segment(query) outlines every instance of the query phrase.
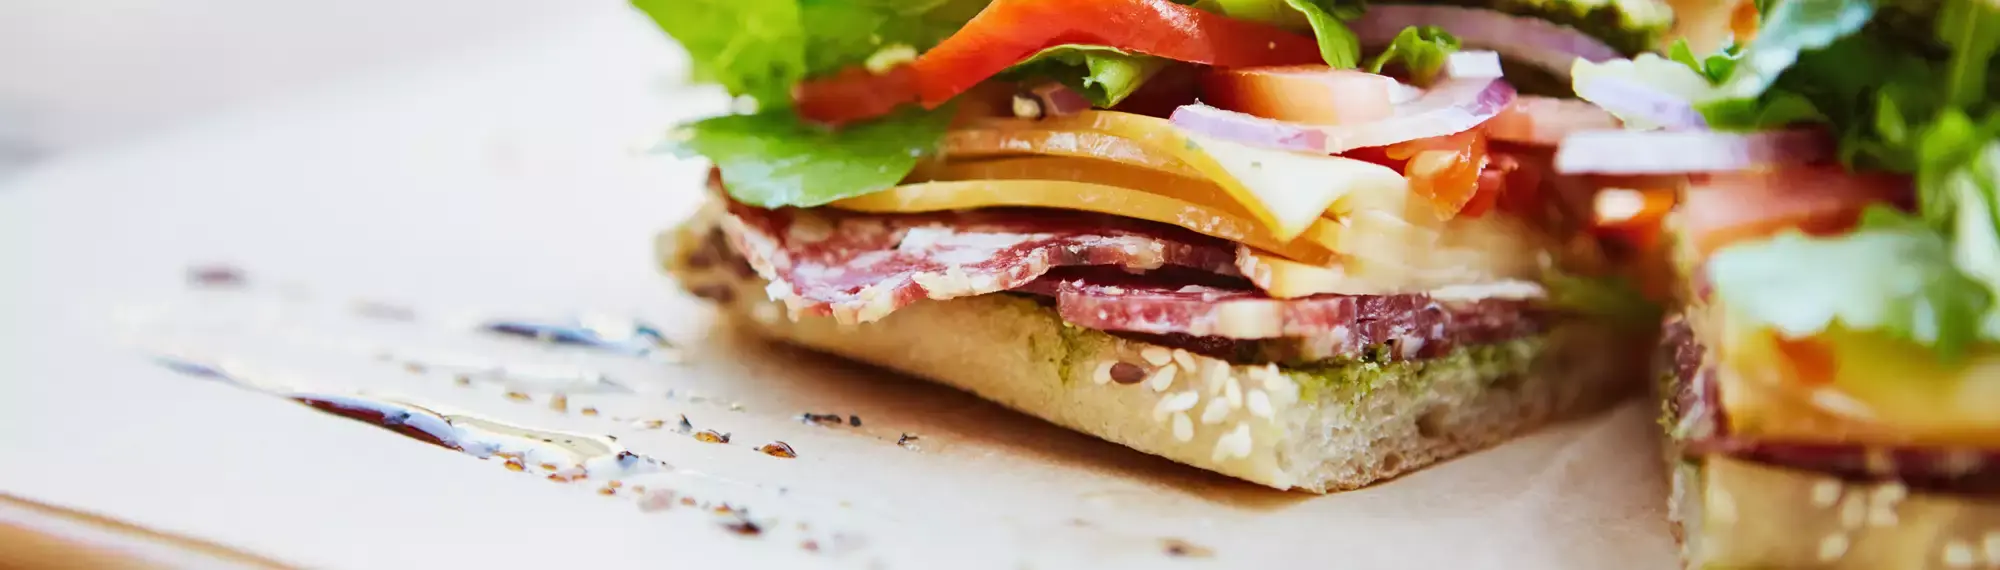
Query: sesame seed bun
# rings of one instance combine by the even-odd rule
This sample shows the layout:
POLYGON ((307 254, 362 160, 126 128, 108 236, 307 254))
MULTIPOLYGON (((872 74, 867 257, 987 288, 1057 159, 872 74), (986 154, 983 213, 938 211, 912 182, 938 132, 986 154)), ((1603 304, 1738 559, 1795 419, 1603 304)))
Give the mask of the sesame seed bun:
POLYGON ((662 236, 661 260, 685 290, 710 299, 739 324, 768 337, 950 385, 1027 414, 1137 450, 1275 488, 1325 492, 1354 489, 1506 440, 1562 417, 1602 409, 1632 393, 1651 340, 1580 321, 1563 323, 1542 334, 1487 346, 1461 347, 1444 357, 1416 362, 1365 365, 1342 371, 1337 382, 1328 381, 1328 371, 1234 363, 1069 325, 1052 310, 1023 295, 993 294, 942 301, 919 301, 874 322, 846 326, 826 317, 789 318, 781 303, 765 299, 765 280, 730 264, 685 264, 714 223, 698 219, 662 236))
POLYGON ((1722 456, 1709 456, 1693 461, 1676 461, 1671 514, 1687 568, 1822 568, 1833 569, 1920 568, 2000 568, 2000 502, 1990 498, 1913 490, 1897 482, 1853 482, 1805 470, 1779 467, 1722 456))

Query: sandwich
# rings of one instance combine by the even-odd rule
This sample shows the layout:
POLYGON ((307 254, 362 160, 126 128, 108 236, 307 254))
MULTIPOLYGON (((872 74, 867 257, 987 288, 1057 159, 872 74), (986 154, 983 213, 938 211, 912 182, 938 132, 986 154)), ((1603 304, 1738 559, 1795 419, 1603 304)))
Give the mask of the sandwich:
POLYGON ((666 146, 713 162, 706 207, 660 239, 661 264, 687 292, 710 299, 730 321, 757 334, 956 387, 1027 414, 1143 452, 1273 488, 1325 492, 1358 488, 1594 410, 1640 391, 1659 319, 1628 264, 1633 250, 1607 245, 1589 188, 1550 170, 1556 144, 1570 131, 1622 128, 1617 118, 1572 96, 1568 79, 1574 60, 1609 61, 1646 51, 1672 30, 1672 7, 1650 0, 1543 0, 1365 5, 1321 0, 929 0, 636 1, 691 56, 694 76, 729 90, 735 112, 678 126, 666 146))
POLYGON ((1675 196, 1661 235, 1679 285, 1662 334, 1659 389, 1674 484, 1672 510, 1689 568, 1992 568, 2000 565, 2000 287, 2000 76, 1994 72, 2000 41, 2000 5, 1987 1, 1772 0, 1749 5, 1749 23, 1726 48, 1702 56, 1683 46, 1627 60, 1576 64, 1573 89, 1645 129, 1572 134, 1558 150, 1557 170, 1675 196))

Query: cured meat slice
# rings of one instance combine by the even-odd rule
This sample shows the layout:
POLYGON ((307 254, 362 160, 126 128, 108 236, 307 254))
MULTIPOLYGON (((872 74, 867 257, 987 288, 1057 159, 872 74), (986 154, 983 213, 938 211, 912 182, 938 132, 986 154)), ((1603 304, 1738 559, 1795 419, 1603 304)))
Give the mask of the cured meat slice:
POLYGON ((1136 276, 1099 272, 1069 272, 1033 282, 1021 290, 1054 297, 1059 314, 1067 321, 1086 328, 1151 334, 1240 339, 1296 339, 1303 344, 1295 353, 1316 359, 1358 355, 1377 346, 1393 349, 1380 357, 1420 358, 1443 353, 1458 345, 1495 342, 1535 334, 1544 325, 1531 296, 1452 300, 1424 294, 1374 295, 1322 295, 1293 299, 1272 299, 1253 288, 1215 283, 1191 283, 1154 274, 1136 276))
POLYGON ((1177 266, 1227 276, 1237 275, 1233 243, 1152 222, 1079 212, 1021 209, 985 209, 967 212, 897 215, 849 213, 831 209, 759 209, 730 201, 722 225, 733 246, 769 284, 767 292, 796 314, 829 315, 844 323, 873 321, 922 298, 947 299, 1015 289, 1059 266, 1113 266, 1135 271, 1177 266))
POLYGON ((1685 456, 1723 455, 1774 465, 1806 470, 1855 481, 1896 481, 1918 489, 1984 495, 2000 495, 2000 449, 1921 447, 1889 447, 1762 440, 1730 434, 1717 389, 1715 368, 1705 360, 1707 352, 1682 320, 1668 321, 1663 336, 1662 356, 1673 378, 1666 402, 1669 424, 1675 426, 1685 456))

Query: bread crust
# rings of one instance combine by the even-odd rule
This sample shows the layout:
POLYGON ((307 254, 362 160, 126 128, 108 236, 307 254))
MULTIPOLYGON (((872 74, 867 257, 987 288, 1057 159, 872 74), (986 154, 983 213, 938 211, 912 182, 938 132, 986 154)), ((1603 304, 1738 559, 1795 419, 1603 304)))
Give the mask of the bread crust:
POLYGON ((765 298, 764 281, 743 268, 702 258, 710 224, 698 218, 661 237, 662 262, 686 290, 713 299, 731 319, 770 338, 861 361, 962 389, 1015 410, 1144 452, 1271 487, 1326 492, 1357 488, 1511 438, 1561 417, 1602 409, 1632 392, 1650 340, 1580 321, 1564 323, 1541 335, 1482 347, 1463 347, 1444 357, 1422 361, 1305 369, 1238 364, 1069 325, 1051 309, 1021 295, 991 294, 945 301, 919 301, 872 323, 840 324, 833 318, 787 315, 782 304, 765 298))

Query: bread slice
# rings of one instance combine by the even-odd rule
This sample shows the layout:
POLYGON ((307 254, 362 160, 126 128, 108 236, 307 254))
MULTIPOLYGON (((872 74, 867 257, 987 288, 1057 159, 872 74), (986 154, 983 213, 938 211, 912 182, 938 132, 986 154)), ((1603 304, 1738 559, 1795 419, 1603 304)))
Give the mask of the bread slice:
POLYGON ((1683 560, 1690 569, 1783 568, 1874 569, 1885 568, 2000 568, 2000 499, 1912 490, 1897 482, 1847 482, 1833 476, 1721 456, 1709 456, 1693 461, 1676 461, 1671 515, 1683 545, 1683 560))
POLYGON ((662 236, 662 261, 685 289, 716 301, 729 316, 769 337, 954 386, 1013 409, 1144 452, 1276 488, 1324 492, 1353 489, 1497 443, 1564 416, 1600 409, 1629 394, 1646 361, 1649 339, 1578 320, 1537 336, 1484 346, 1462 347, 1440 358, 1410 362, 1360 362, 1304 368, 1238 364, 1073 326, 1032 298, 1002 293, 909 305, 876 322, 847 326, 825 317, 788 318, 782 304, 765 298, 765 283, 740 263, 720 263, 700 255, 710 228, 698 220, 662 236))

